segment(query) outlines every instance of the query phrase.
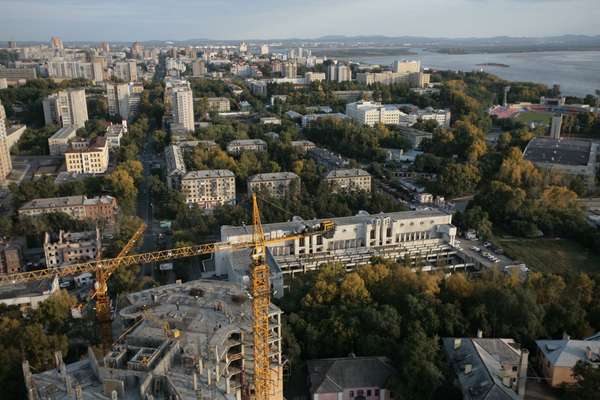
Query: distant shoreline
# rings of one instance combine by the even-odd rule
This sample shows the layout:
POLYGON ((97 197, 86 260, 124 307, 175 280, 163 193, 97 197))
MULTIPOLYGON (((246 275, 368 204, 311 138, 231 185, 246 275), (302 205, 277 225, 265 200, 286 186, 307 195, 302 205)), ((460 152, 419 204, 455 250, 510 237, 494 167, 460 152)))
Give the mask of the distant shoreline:
POLYGON ((476 66, 481 67, 494 67, 509 68, 510 66, 511 65, 500 63, 479 63, 481 64, 476 64, 476 66))
POLYGON ((394 56, 398 55, 403 56, 415 55, 419 54, 410 49, 398 47, 372 47, 356 48, 334 47, 320 47, 311 49, 313 55, 318 56, 338 57, 342 58, 361 57, 371 57, 394 56))
POLYGON ((600 46, 595 45, 593 46, 532 46, 513 46, 483 47, 446 48, 430 48, 424 47, 423 50, 436 53, 451 55, 484 54, 524 53, 547 52, 578 51, 578 52, 593 51, 600 51, 600 46))

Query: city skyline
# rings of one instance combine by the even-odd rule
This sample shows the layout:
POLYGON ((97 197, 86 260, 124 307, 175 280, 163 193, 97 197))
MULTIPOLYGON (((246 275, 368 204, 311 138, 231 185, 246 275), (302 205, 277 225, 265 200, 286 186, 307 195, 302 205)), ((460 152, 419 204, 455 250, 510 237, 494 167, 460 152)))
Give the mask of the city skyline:
POLYGON ((537 37, 570 34, 600 35, 597 22, 600 17, 600 9, 594 6, 596 0, 431 0, 426 6, 408 1, 373 0, 367 4, 354 0, 347 1, 333 0, 323 4, 314 0, 300 2, 292 0, 281 1, 265 0, 250 3, 234 0, 223 2, 211 0, 195 1, 185 0, 178 2, 177 8, 155 0, 144 1, 136 0, 109 0, 99 4, 91 4, 77 0, 58 0, 51 4, 37 0, 20 1, 0 0, 3 11, 0 21, 0 38, 4 40, 45 41, 51 36, 59 36, 66 41, 102 41, 220 39, 226 40, 249 39, 316 38, 329 35, 356 35, 415 36, 456 38, 471 37, 518 36, 537 37), (556 15, 561 15, 561 24, 556 24, 556 15), (511 21, 503 27, 502 20, 511 21))

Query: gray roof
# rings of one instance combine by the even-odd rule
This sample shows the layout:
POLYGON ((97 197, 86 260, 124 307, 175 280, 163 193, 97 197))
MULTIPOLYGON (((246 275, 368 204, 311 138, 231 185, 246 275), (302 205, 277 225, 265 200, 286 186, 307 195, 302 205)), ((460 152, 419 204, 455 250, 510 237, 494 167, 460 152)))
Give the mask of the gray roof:
POLYGON ((545 137, 536 137, 530 141, 525 150, 524 154, 524 158, 533 162, 578 166, 585 166, 589 164, 592 145, 591 141, 572 139, 556 139, 545 137))
POLYGON ((265 145, 266 147, 266 143, 264 140, 260 139, 237 139, 239 140, 234 140, 228 143, 228 147, 231 146, 241 146, 260 145, 265 145))
POLYGON ((588 348, 598 357, 596 362, 600 363, 600 341, 580 340, 537 340, 536 344, 547 360, 554 366, 567 367, 572 368, 579 360, 583 361, 588 360, 586 353, 588 348))
POLYGON ((343 391, 345 389, 369 387, 385 387, 386 382, 396 371, 391 365, 390 361, 385 357, 349 357, 345 358, 337 358, 309 360, 307 364, 310 382, 310 393, 334 393, 343 391))
POLYGON ((300 177, 292 172, 277 172, 275 173, 269 173, 257 174, 252 176, 248 178, 248 182, 258 182, 278 180, 292 180, 300 177))
POLYGON ((370 174, 364 170, 355 168, 356 169, 338 169, 330 171, 326 176, 328 179, 337 178, 357 177, 360 176, 369 176, 370 178, 370 174))
POLYGON ((229 170, 220 169, 218 170, 209 170, 191 171, 185 174, 182 179, 184 180, 191 179, 214 178, 234 178, 235 176, 233 172, 229 170))
POLYGON ((460 384, 464 400, 518 400, 519 396, 515 391, 503 385, 501 378, 502 365, 520 366, 520 353, 515 342, 510 339, 471 338, 443 338, 443 347, 460 384), (470 373, 466 374, 464 369, 466 364, 470 364, 472 368, 470 373), (456 346, 457 342, 461 345, 456 346))
POLYGON ((64 139, 68 139, 73 136, 76 135, 76 130, 77 132, 78 128, 74 126, 68 126, 60 129, 52 135, 49 139, 50 140, 64 139))

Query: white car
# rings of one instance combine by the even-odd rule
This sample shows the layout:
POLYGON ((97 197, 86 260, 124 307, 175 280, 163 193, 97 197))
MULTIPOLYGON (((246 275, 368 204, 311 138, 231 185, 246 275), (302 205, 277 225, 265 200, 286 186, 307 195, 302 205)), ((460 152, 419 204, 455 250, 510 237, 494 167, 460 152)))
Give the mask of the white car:
POLYGON ((470 249, 476 252, 480 252, 482 250, 479 247, 475 246, 471 246, 470 249))

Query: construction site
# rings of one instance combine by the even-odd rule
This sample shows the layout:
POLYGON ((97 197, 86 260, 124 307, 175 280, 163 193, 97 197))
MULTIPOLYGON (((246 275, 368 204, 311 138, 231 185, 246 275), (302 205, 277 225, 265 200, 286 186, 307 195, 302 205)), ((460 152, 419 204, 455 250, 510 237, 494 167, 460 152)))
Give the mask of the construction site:
MULTIPOLYGON (((125 328, 106 354, 99 355, 89 347, 87 358, 65 366, 59 353, 55 355, 57 368, 33 375, 26 361, 23 366, 29 400, 106 399, 238 399, 255 397, 247 383, 254 381, 252 300, 245 289, 234 283, 200 280, 164 286, 126 295, 127 305, 117 313, 115 325, 122 324, 125 328)), ((270 374, 268 399, 283 400, 283 362, 281 350, 281 310, 272 304, 269 307, 269 350, 270 374)))

